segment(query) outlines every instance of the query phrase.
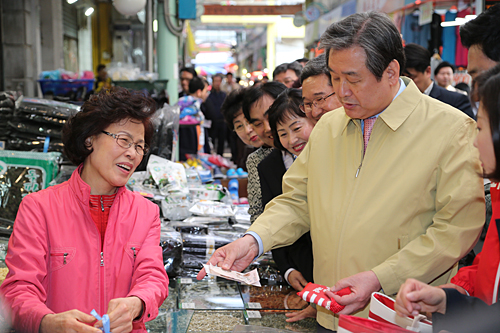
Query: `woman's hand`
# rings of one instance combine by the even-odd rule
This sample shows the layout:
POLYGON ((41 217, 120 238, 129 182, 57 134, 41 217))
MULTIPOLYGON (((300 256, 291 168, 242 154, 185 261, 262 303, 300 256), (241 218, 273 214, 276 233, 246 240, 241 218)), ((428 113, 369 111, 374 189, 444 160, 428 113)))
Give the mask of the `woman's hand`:
POLYGON ((414 279, 408 279, 401 287, 396 298, 395 309, 397 314, 401 316, 415 316, 422 312, 437 312, 445 314, 446 310, 446 294, 443 289, 437 287, 433 287, 414 279))
MULTIPOLYGON (((114 333, 127 333, 132 331, 133 327, 132 323, 134 319, 138 317, 142 313, 143 309, 143 304, 142 300, 134 296, 129 297, 112 299, 108 305, 108 313, 110 324, 110 330, 114 333)), ((98 321, 95 325, 95 327, 100 328, 103 326, 102 321, 98 321)))
POLYGON ((317 310, 310 305, 308 307, 300 311, 296 312, 287 313, 286 316, 287 317, 286 322, 290 322, 288 323, 299 321, 308 318, 316 318, 316 316, 317 310))
POLYGON ((292 270, 288 276, 288 282, 294 289, 298 291, 302 291, 302 290, 308 282, 306 280, 301 273, 297 270, 292 270))
POLYGON ((57 333, 61 332, 68 333, 78 332, 87 333, 102 333, 99 329, 88 325, 92 323, 96 321, 96 320, 92 315, 84 313, 78 310, 71 310, 69 311, 57 314, 48 314, 44 316, 41 322, 39 331, 42 333, 57 333))

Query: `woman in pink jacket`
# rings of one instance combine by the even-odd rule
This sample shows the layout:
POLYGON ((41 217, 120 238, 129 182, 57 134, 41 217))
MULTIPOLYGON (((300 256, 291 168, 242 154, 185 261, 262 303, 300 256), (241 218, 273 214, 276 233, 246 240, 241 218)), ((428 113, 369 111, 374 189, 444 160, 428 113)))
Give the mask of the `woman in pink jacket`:
POLYGON ((67 157, 79 167, 67 182, 26 196, 20 205, 6 258, 9 273, 0 289, 4 302, 9 308, 14 328, 19 332, 101 332, 102 323, 89 314, 94 309, 101 315, 108 314, 111 332, 145 332, 144 322, 154 319, 158 313, 158 309, 168 294, 168 278, 163 265, 160 243, 160 223, 158 206, 125 188, 126 183, 147 152, 153 131, 150 118, 154 112, 154 101, 138 92, 130 92, 122 87, 92 96, 83 106, 82 110, 68 121, 63 131, 63 140, 67 157))

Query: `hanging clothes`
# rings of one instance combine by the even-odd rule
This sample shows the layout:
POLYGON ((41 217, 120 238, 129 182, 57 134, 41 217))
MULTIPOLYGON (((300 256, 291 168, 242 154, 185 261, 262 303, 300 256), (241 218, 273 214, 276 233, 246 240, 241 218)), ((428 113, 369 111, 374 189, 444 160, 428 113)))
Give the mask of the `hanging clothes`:
POLYGON ((428 49, 431 54, 439 53, 439 50, 443 43, 442 40, 442 35, 443 29, 441 25, 442 20, 440 15, 433 12, 432 17, 432 21, 430 24, 430 31, 431 37, 429 42, 428 49))
MULTIPOLYGON (((459 33, 459 26, 458 26, 454 29, 456 29, 457 41, 456 46, 455 65, 458 67, 467 67, 467 62, 468 50, 462 45, 459 33)), ((473 14, 472 13, 471 9, 472 8, 468 7, 466 9, 462 10, 457 13, 457 17, 463 18, 467 15, 473 14)))
MULTIPOLYGON (((456 45, 457 40, 456 27, 445 27, 442 34, 443 44, 443 49, 441 57, 443 60, 453 64, 455 63, 456 45)), ((457 15, 456 11, 447 11, 445 15, 445 22, 451 21, 455 21, 457 15)))
POLYGON ((424 47, 427 48, 429 47, 429 41, 431 37, 431 24, 420 26, 418 22, 419 20, 419 12, 415 12, 405 16, 404 22, 402 27, 402 31, 403 37, 405 44, 415 43, 424 47))

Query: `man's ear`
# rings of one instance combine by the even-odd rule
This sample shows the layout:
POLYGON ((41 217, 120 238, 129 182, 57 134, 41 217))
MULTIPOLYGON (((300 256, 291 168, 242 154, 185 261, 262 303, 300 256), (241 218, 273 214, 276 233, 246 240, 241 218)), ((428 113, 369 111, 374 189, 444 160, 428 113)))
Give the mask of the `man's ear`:
POLYGON ((432 67, 428 66, 425 71, 426 72, 424 72, 426 76, 431 77, 431 68, 432 67))
POLYGON ((387 76, 391 84, 395 84, 399 81, 400 65, 398 61, 394 59, 389 63, 389 64, 386 70, 387 76))

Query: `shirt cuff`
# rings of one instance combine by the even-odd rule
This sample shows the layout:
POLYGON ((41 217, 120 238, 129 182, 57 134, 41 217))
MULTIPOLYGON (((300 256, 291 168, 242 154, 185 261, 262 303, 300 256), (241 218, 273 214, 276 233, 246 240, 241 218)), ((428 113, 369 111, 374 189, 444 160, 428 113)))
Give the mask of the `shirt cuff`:
POLYGON ((287 283, 290 284, 288 280, 288 277, 291 272, 297 269, 291 268, 290 268, 285 272, 284 277, 287 283))
POLYGON ((259 248, 259 253, 255 259, 256 259, 261 256, 264 252, 263 243, 261 238, 257 233, 252 231, 248 231, 245 235, 251 235, 257 241, 259 248))

